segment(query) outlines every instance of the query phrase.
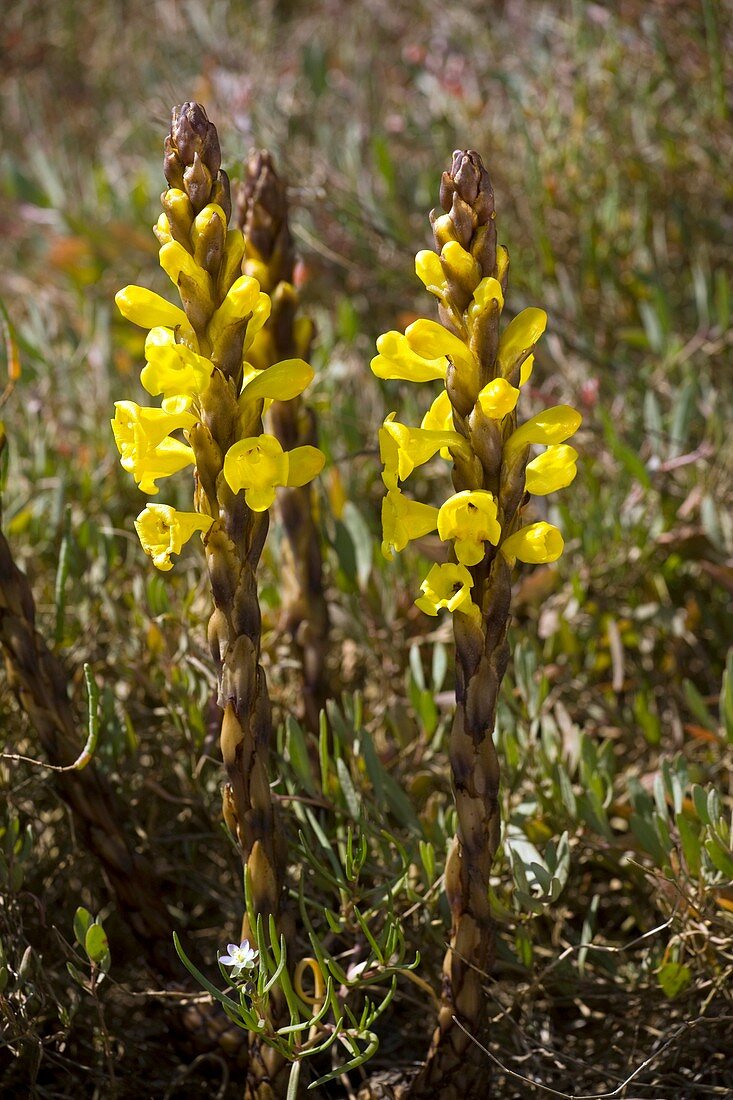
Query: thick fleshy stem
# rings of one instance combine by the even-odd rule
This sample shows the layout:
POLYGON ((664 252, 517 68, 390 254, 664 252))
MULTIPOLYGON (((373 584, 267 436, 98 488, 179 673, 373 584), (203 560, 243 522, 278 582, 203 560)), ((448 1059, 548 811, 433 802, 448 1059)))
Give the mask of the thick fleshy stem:
MULTIPOLYGON (((290 938, 282 903, 286 855, 282 830, 277 827, 269 780, 269 758, 272 729, 270 704, 265 673, 260 662, 261 618, 255 574, 268 530, 268 512, 253 512, 246 504, 243 492, 232 493, 223 476, 223 457, 237 440, 262 433, 262 401, 244 413, 237 402, 242 380, 246 321, 223 327, 213 317, 240 275, 243 246, 240 230, 226 230, 231 211, 228 179, 220 169, 221 157, 216 130, 201 106, 192 102, 174 110, 171 131, 165 143, 164 170, 171 188, 162 198, 168 221, 158 236, 164 242, 169 235, 195 259, 194 275, 181 273, 178 281, 183 307, 197 339, 199 351, 215 364, 209 385, 201 397, 202 421, 191 429, 189 441, 196 456, 195 508, 215 520, 204 542, 215 609, 209 622, 208 637, 219 678, 219 704, 222 709, 221 752, 228 779, 223 798, 223 817, 240 846, 248 873, 254 914, 273 915, 279 928, 290 938)), ((286 1092, 286 1066, 274 1051, 256 1041, 250 1043, 250 1065, 245 1094, 263 1100, 286 1092)), ((241 937, 255 940, 245 914, 241 937)))
MULTIPOLYGON (((276 172, 269 152, 253 152, 246 163, 244 178, 235 195, 235 217, 246 238, 242 272, 256 277, 273 302, 270 317, 248 353, 250 362, 260 370, 293 355, 307 360, 313 334, 313 322, 298 313, 299 295, 293 283, 295 255, 288 219, 287 188, 276 172)), ((324 590, 323 563, 320 539, 315 519, 315 497, 312 485, 279 490, 278 505, 286 537, 283 547, 283 623, 293 639, 303 668, 304 717, 311 731, 318 732, 319 714, 330 694, 326 674, 329 616, 324 590)), ((286 402, 274 401, 268 413, 274 434, 286 451, 303 445, 317 445, 317 426, 314 412, 301 396, 286 402)))
MULTIPOLYGON (((469 1036, 485 1042, 487 1029, 487 1000, 485 988, 494 953, 494 927, 489 898, 490 874, 500 840, 499 763, 493 739, 499 689, 508 661, 507 631, 510 619, 511 571, 505 557, 489 544, 482 562, 472 568, 474 601, 482 613, 477 619, 459 611, 453 616, 456 651, 456 709, 448 750, 459 826, 446 865, 445 888, 452 916, 451 943, 444 961, 441 1006, 428 1059, 411 1086, 411 1098, 442 1097, 446 1100, 473 1095, 488 1096, 486 1059, 469 1036)), ((439 311, 444 324, 470 345, 479 362, 479 377, 469 384, 449 362, 446 388, 453 408, 454 429, 466 438, 475 459, 455 465, 453 476, 455 490, 490 490, 497 500, 499 521, 505 533, 513 529, 523 497, 526 456, 508 473, 502 466, 502 445, 517 424, 514 413, 502 425, 482 413, 477 392, 498 374, 499 308, 488 312, 470 334, 464 316, 473 288, 456 279, 450 281, 439 311)), ((442 210, 430 214, 438 252, 448 240, 457 241, 476 261, 480 277, 493 276, 506 288, 507 253, 497 249, 493 191, 485 168, 478 153, 457 151, 449 172, 444 173, 440 193, 442 210)))

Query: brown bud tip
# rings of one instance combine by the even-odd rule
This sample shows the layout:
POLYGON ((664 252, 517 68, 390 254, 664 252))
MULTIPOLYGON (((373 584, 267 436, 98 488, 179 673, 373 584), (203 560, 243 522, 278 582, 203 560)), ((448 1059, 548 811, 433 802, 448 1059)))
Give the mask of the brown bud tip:
POLYGON ((196 154, 213 179, 217 177, 221 164, 221 152, 216 127, 210 122, 202 105, 194 102, 189 102, 173 108, 170 132, 165 142, 164 170, 170 186, 180 186, 180 179, 184 169, 193 165, 196 154))
POLYGON ((282 280, 291 282, 294 261, 292 241, 288 225, 288 207, 286 186, 275 170, 272 157, 267 150, 252 151, 246 163, 244 177, 237 194, 237 222, 246 238, 264 262, 269 264, 274 260, 278 269, 272 283, 282 280))
POLYGON ((440 190, 440 200, 443 210, 449 213, 454 205, 454 195, 472 208, 476 216, 478 225, 485 224, 494 214, 494 198, 493 191, 488 173, 479 154, 472 150, 456 150, 453 154, 451 169, 443 173, 440 190))

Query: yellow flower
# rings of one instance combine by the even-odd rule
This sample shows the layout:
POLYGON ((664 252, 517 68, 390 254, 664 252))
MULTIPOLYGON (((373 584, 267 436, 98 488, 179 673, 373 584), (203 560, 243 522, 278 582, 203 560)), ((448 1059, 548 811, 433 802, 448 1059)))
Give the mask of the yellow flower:
POLYGON ((577 472, 576 462, 578 455, 574 448, 566 444, 550 445, 546 451, 529 462, 526 469, 526 489, 534 495, 544 495, 566 487, 573 481, 577 472))
POLYGON ((445 378, 447 367, 447 361, 444 356, 433 359, 427 359, 415 352, 410 345, 405 335, 395 331, 390 331, 379 337, 377 341, 378 355, 371 360, 371 369, 376 376, 383 379, 399 379, 415 382, 422 382, 445 378))
POLYGON ((273 364, 265 369, 246 375, 241 395, 240 402, 267 399, 286 401, 302 394, 314 377, 313 368, 302 359, 288 359, 273 364))
POLYGON ((385 464, 385 474, 391 479, 393 475, 395 458, 397 463, 397 475, 400 480, 404 481, 416 467, 423 464, 433 457, 442 448, 450 448, 463 451, 469 459, 470 453, 466 440, 455 431, 432 431, 410 427, 394 421, 395 413, 390 413, 386 418, 379 433, 380 443, 380 453, 385 464), (391 437, 396 444, 396 452, 382 441, 385 433, 391 437))
POLYGON ((454 280, 460 284, 466 285, 471 290, 477 285, 480 279, 480 269, 478 264, 470 253, 463 248, 458 241, 448 241, 442 247, 440 257, 441 264, 447 278, 454 280))
POLYGON ((510 385, 505 378, 496 378, 491 381, 479 392, 478 403, 485 414, 492 419, 501 419, 513 411, 516 406, 520 393, 519 389, 510 385))
POLYGON ((481 279, 473 293, 473 300, 467 310, 470 321, 475 321, 492 307, 493 302, 498 303, 499 312, 504 308, 504 295, 500 282, 496 279, 488 276, 481 279))
POLYGON ((436 529, 439 509, 411 500, 395 489, 387 492, 382 505, 382 521, 383 533, 382 552, 385 558, 391 560, 395 551, 400 552, 406 547, 409 541, 419 538, 436 529))
POLYGON ((172 330, 164 327, 154 327, 149 333, 145 343, 146 365, 141 372, 141 384, 153 397, 162 394, 165 398, 181 395, 198 396, 204 391, 211 377, 213 365, 208 359, 199 355, 183 344, 176 343, 172 330))
POLYGON ((520 372, 519 386, 522 387, 528 382, 533 372, 534 362, 534 355, 530 355, 521 363, 520 372))
POLYGON ((513 456, 530 444, 542 444, 547 445, 561 443, 574 434, 582 422, 582 417, 576 410, 567 405, 559 405, 545 410, 533 417, 522 425, 510 436, 505 445, 505 456, 513 456))
POLYGON ((132 474, 141 491, 148 494, 155 494, 159 491, 156 483, 158 479, 170 476, 195 463, 194 451, 186 444, 167 437, 159 446, 141 456, 138 452, 131 452, 121 458, 121 464, 125 470, 132 474))
POLYGON ((235 494, 244 488, 246 504, 254 511, 264 511, 273 503, 277 486, 300 487, 314 478, 323 468, 325 458, 321 451, 311 446, 298 447, 289 452, 284 452, 278 440, 271 435, 263 434, 258 437, 251 437, 238 441, 226 453, 223 469, 225 480, 235 494))
POLYGON ((423 418, 420 427, 425 430, 449 431, 453 429, 453 410, 448 393, 443 389, 432 403, 430 408, 423 418))
POLYGON ((181 308, 170 303, 159 295, 147 289, 130 284, 116 293, 115 301, 120 311, 125 318, 141 327, 150 329, 160 325, 173 329, 180 327, 187 337, 195 338, 185 313, 181 308))
POLYGON ((213 310, 215 302, 213 281, 207 270, 199 265, 191 254, 177 240, 170 240, 163 244, 159 250, 159 262, 161 267, 169 276, 175 286, 180 287, 182 278, 187 280, 193 285, 205 308, 207 313, 213 310))
POLYGON ((492 494, 485 490, 467 490, 454 495, 439 510, 437 527, 440 538, 445 541, 455 538, 455 550, 458 560, 462 565, 471 566, 478 564, 483 559, 485 552, 485 540, 496 546, 501 536, 501 528, 497 520, 497 504, 492 494))
POLYGON ((143 548, 146 554, 151 557, 155 566, 163 572, 172 569, 171 553, 180 554, 182 547, 191 537, 195 531, 207 532, 213 522, 213 518, 193 513, 182 513, 169 506, 149 503, 136 519, 135 526, 143 548))
POLYGON ((156 480, 177 472, 195 461, 192 449, 177 440, 169 438, 169 433, 180 428, 190 428, 198 418, 182 409, 187 400, 183 398, 167 409, 141 407, 130 401, 115 402, 115 418, 111 422, 116 444, 120 453, 122 467, 132 474, 142 491, 148 493, 158 493, 156 480))
POLYGON ((523 563, 534 564, 554 562, 561 556, 564 546, 562 535, 556 527, 544 521, 539 521, 523 528, 512 535, 499 547, 501 551, 512 563, 517 559, 523 563))
POLYGON ((271 306, 269 297, 261 292, 258 281, 244 274, 238 278, 231 287, 219 308, 214 312, 208 327, 208 334, 214 347, 220 343, 232 326, 236 326, 247 320, 245 352, 251 344, 255 336, 269 317, 271 306))
POLYGON ((547 324, 547 313, 538 307, 529 307, 520 312, 505 329, 500 338, 497 356, 497 373, 504 377, 509 377, 516 366, 524 361, 544 332, 547 324))
POLYGON ((471 377, 478 374, 478 365, 475 357, 463 341, 439 323, 428 319, 419 319, 408 326, 405 332, 405 338, 411 350, 426 360, 434 360, 442 356, 449 356, 457 367, 471 377))
POLYGON ((468 614, 477 614, 478 608, 472 603, 471 592, 473 580, 467 568, 460 564, 446 563, 434 565, 421 585, 422 596, 415 601, 416 605, 428 615, 436 616, 440 608, 447 608, 450 612, 461 611, 468 614))
POLYGON ((445 284, 445 275, 438 255, 433 250, 420 250, 415 257, 415 270, 418 277, 423 283, 427 290, 437 296, 442 296, 445 284))

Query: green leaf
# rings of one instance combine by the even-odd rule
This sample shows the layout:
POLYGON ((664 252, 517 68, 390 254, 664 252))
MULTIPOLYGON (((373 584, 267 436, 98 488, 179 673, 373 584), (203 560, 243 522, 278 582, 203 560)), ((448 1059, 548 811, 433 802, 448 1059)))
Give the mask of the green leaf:
POLYGON ((73 928, 76 941, 81 947, 85 946, 86 935, 89 928, 93 922, 93 918, 91 913, 83 907, 79 906, 76 910, 73 921, 73 928))
POLYGON ((345 803, 351 815, 354 820, 359 820, 361 813, 361 804, 347 767, 343 759, 339 757, 336 761, 336 769, 345 803))
POLYGON ((287 733, 286 746, 287 756, 296 775, 308 793, 313 794, 315 790, 310 760, 303 731, 299 724, 292 716, 288 715, 286 722, 286 729, 287 733))
POLYGON ((86 933, 84 941, 84 948, 90 960, 97 965, 101 964, 104 958, 109 952, 109 948, 107 936, 101 924, 96 922, 89 926, 86 933))
POLYGON ((354 549, 356 576, 360 590, 366 589, 371 573, 374 545, 374 540, 368 525, 356 506, 351 500, 345 504, 343 511, 343 522, 350 536, 354 549))
POLYGON ((722 847, 718 841, 713 838, 709 838, 705 844, 705 848, 710 858, 717 870, 721 872, 727 879, 733 880, 733 853, 722 847))
POLYGON ((693 715, 700 724, 705 728, 709 730, 715 730, 717 726, 716 722, 699 691, 689 679, 683 679, 683 688, 688 706, 693 715))
POLYGON ((700 873, 701 861, 701 843, 699 833, 695 826, 681 813, 677 813, 676 822, 680 837, 682 849, 689 873, 694 877, 698 877, 700 873))
POLYGON ((689 967, 678 962, 671 961, 664 964, 660 969, 657 976, 660 986, 665 994, 670 1000, 676 997, 689 985, 692 975, 689 967))

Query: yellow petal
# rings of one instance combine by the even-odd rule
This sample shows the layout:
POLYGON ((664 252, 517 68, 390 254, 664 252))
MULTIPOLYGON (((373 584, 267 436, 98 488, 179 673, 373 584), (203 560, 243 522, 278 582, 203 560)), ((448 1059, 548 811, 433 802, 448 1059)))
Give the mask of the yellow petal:
POLYGON ((517 560, 530 564, 536 564, 554 562, 561 556, 564 546, 562 535, 556 527, 544 521, 540 521, 529 525, 509 537, 500 547, 501 552, 511 561, 517 560))
POLYGON ((522 425, 510 436, 505 445, 505 456, 510 457, 528 445, 535 444, 547 445, 561 443, 574 434, 582 422, 582 417, 578 411, 567 405, 559 405, 547 409, 533 417, 522 425))
POLYGON ((497 520, 497 505, 492 493, 485 490, 467 490, 452 496, 440 509, 438 519, 438 534, 442 540, 456 539, 455 548, 459 562, 467 566, 477 565, 484 557, 486 540, 496 546, 501 536, 501 528, 497 520))
POLYGON ((415 256, 415 270, 418 277, 427 289, 432 291, 439 290, 445 282, 445 278, 438 254, 431 250, 422 250, 415 256))
POLYGON ((489 417, 495 419, 500 419, 512 412, 516 406, 521 390, 512 386, 503 378, 496 378, 487 384, 479 393, 478 402, 483 412, 489 417))
POLYGON ((534 347, 544 332, 547 324, 547 313, 543 310, 533 306, 524 310, 509 324, 500 337, 497 359, 498 373, 505 377, 509 376, 517 363, 521 362, 534 347))
POLYGON ((451 613, 460 610, 466 612, 472 604, 471 593, 473 579, 467 568, 460 564, 446 563, 433 565, 420 587, 424 595, 415 601, 416 605, 428 615, 436 616, 440 608, 447 608, 451 613))
POLYGON ((262 511, 269 507, 274 499, 276 487, 287 484, 289 461, 278 440, 269 434, 263 434, 257 437, 249 437, 235 443, 226 453, 223 469, 224 477, 231 490, 236 493, 245 488, 245 499, 249 507, 256 511, 262 511))
POLYGON ((241 399, 248 401, 269 398, 274 400, 287 401, 303 393, 314 377, 313 368, 302 359, 287 359, 279 362, 251 376, 247 381, 242 392, 241 399))
POLYGON ((480 281, 480 270, 479 266, 471 254, 464 249, 458 241, 448 241, 442 248, 440 257, 442 266, 446 276, 454 279, 459 282, 475 286, 480 281))
POLYGON ((521 363, 520 372, 519 386, 522 387, 528 382, 533 372, 534 364, 534 355, 530 355, 521 363))
POLYGON ((168 571, 173 566, 169 556, 173 553, 180 554, 182 547, 196 531, 207 532, 213 522, 213 518, 195 513, 182 513, 169 506, 148 503, 135 522, 135 527, 145 553, 152 558, 154 565, 162 571, 168 571))
POLYGON ((208 334, 213 344, 217 343, 227 330, 232 326, 240 323, 251 315, 259 299, 260 289, 257 281, 249 276, 243 275, 238 278, 231 287, 220 307, 214 312, 208 327, 208 334))
POLYGON ((382 522, 383 532, 382 553, 388 560, 392 559, 393 551, 399 552, 405 548, 409 541, 423 536, 437 527, 438 509, 407 498, 401 492, 390 490, 383 499, 382 510, 382 522))
POLYGON ((471 453, 466 440, 455 431, 432 431, 410 427, 395 421, 393 413, 384 420, 383 430, 393 437, 398 446, 398 475, 400 480, 405 480, 416 467, 428 461, 441 449, 448 448, 463 451, 470 460, 471 453))
POLYGON ((116 293, 115 301, 122 315, 127 319, 143 328, 153 328, 157 326, 163 326, 173 329, 179 326, 189 327, 188 320, 183 310, 167 301, 159 295, 145 288, 133 285, 129 285, 116 293))
POLYGON ((213 284, 210 276, 206 270, 198 265, 192 255, 177 241, 172 240, 167 243, 163 244, 159 251, 159 258, 160 266, 166 271, 174 285, 179 286, 182 274, 191 280, 208 308, 213 308, 214 300, 213 284))
POLYGON ((441 390, 440 394, 436 397, 421 423, 421 428, 427 430, 435 430, 440 431, 453 429, 453 409, 448 394, 445 390, 441 390))
POLYGON ((444 356, 434 359, 426 359, 411 348, 405 335, 392 330, 379 337, 377 343, 378 355, 371 360, 371 369, 376 376, 383 379, 400 379, 416 382, 422 382, 446 378, 447 361, 444 356))
POLYGON ((534 495, 544 495, 565 488, 573 481, 577 472, 576 461, 578 456, 576 450, 568 445, 561 444, 548 447, 546 451, 528 463, 526 470, 526 489, 534 495))
POLYGON ((325 456, 318 448, 306 445, 294 448, 288 454, 288 471, 286 484, 291 487, 297 487, 305 485, 318 475, 324 467, 325 461, 325 456))
POLYGON ((465 364, 472 367, 474 362, 473 355, 465 344, 461 340, 442 325, 434 321, 426 319, 420 319, 411 324, 405 331, 405 337, 411 349, 419 355, 426 359, 436 359, 442 356, 450 355, 453 362, 457 365, 465 364))

